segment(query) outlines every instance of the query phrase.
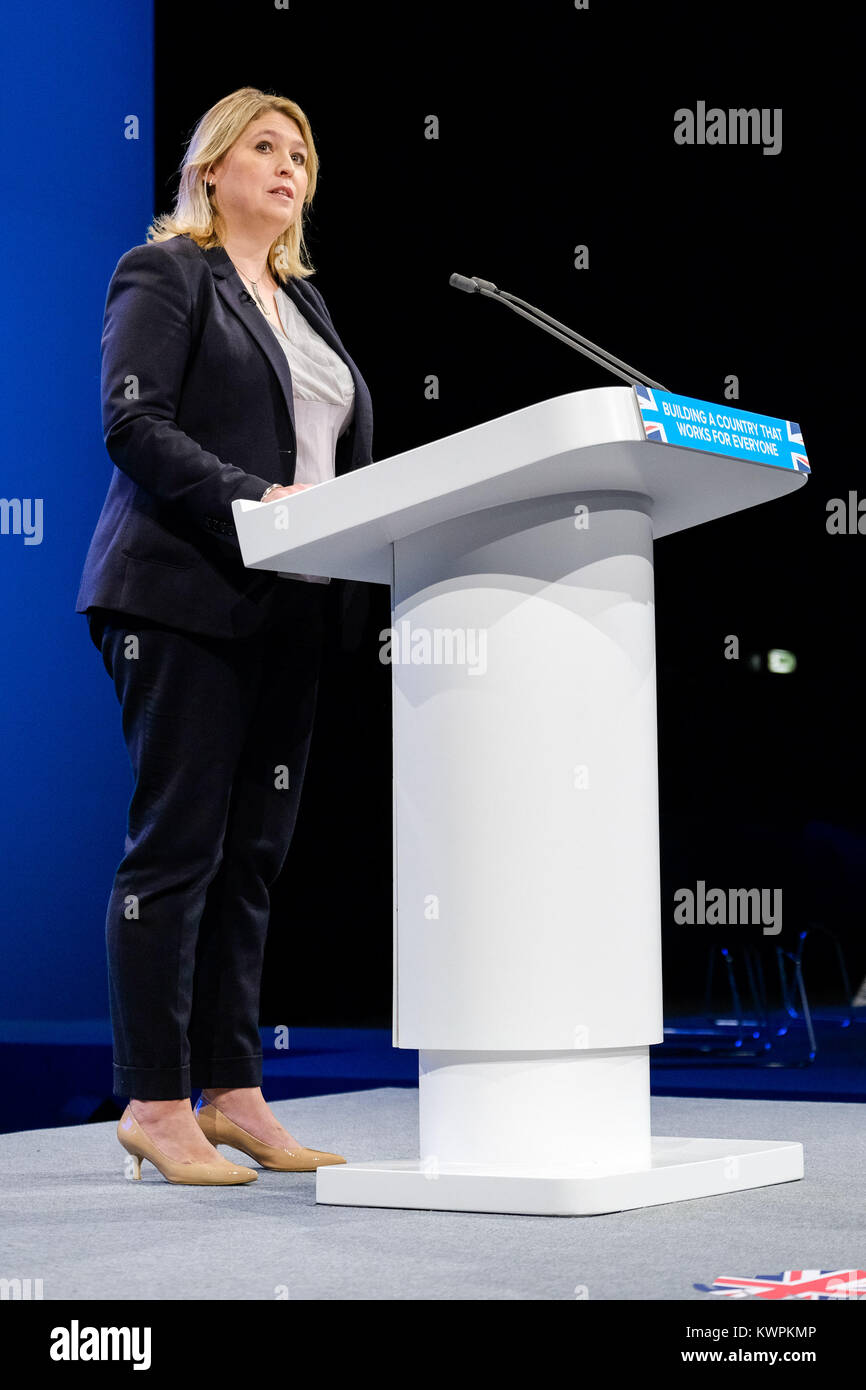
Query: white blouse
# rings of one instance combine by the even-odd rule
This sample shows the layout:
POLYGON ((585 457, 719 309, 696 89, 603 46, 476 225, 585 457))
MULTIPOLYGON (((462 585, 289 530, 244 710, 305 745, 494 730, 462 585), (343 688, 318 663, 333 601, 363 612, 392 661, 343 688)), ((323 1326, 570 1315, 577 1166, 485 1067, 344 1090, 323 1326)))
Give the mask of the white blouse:
MULTIPOLYGON (((279 329, 268 319, 288 361, 292 379, 297 449, 294 483, 316 484, 335 477, 335 454, 337 440, 350 425, 354 413, 355 389, 351 372, 343 360, 316 331, 282 288, 278 286, 275 297, 280 323, 279 329)), ((329 584, 329 577, 285 573, 282 577, 329 584)))

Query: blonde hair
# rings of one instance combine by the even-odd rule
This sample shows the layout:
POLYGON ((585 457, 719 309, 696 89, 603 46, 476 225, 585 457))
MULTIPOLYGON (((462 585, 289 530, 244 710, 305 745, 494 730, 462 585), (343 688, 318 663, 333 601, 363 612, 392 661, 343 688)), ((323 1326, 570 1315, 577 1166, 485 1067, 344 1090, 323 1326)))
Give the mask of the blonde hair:
POLYGON ((201 117, 190 139, 180 167, 180 183, 173 211, 156 216, 147 231, 147 242, 160 242, 177 235, 187 235, 204 249, 220 245, 224 222, 206 189, 205 179, 208 168, 225 154, 252 121, 268 110, 274 110, 297 122, 308 150, 306 167, 308 182, 300 216, 272 243, 268 257, 268 267, 277 280, 289 276, 305 278, 315 272, 304 239, 303 218, 311 204, 317 181, 318 161, 309 121, 300 107, 289 99, 251 87, 244 87, 222 98, 201 117))

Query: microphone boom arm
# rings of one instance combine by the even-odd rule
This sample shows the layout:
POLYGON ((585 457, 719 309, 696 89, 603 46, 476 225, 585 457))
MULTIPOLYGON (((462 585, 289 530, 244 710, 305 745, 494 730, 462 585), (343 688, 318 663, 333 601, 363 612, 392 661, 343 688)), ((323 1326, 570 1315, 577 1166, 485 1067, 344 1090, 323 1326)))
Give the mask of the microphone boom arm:
POLYGON ((451 275, 449 282, 452 286, 470 292, 483 294, 501 301, 514 311, 580 352, 594 362, 633 385, 639 382, 663 391, 667 388, 636 370, 583 337, 567 326, 519 298, 499 289, 493 283, 477 277, 465 277, 456 273, 451 275))

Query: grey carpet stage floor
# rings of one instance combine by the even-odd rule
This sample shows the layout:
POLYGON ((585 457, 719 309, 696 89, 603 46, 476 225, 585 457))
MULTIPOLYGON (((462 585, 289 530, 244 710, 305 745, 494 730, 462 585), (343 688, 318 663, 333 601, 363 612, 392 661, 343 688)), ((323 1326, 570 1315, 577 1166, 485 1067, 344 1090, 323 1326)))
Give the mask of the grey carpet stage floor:
MULTIPOLYGON (((113 1123, 0 1134, 0 1278, 43 1279, 43 1299, 272 1300, 279 1296, 297 1300, 714 1300, 715 1296, 693 1288, 723 1275, 750 1277, 794 1269, 866 1268, 866 1124, 859 1104, 653 1097, 653 1133, 666 1135, 798 1140, 804 1143, 806 1175, 802 1181, 609 1215, 589 1217, 542 1217, 324 1206, 315 1202, 315 1175, 260 1172, 256 1184, 231 1189, 170 1186, 148 1162, 141 1182, 126 1180, 113 1123)), ((298 1138, 315 1147, 341 1152, 351 1160, 417 1157, 417 1090, 388 1088, 276 1102, 272 1109, 298 1138)))

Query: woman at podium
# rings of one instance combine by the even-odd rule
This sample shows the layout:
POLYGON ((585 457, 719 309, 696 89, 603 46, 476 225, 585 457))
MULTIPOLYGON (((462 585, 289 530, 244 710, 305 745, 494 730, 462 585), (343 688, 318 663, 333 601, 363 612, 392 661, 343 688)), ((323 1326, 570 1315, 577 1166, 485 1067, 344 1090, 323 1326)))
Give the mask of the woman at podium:
POLYGON ((101 396, 104 437, 114 470, 85 561, 77 602, 115 690, 134 779, 124 850, 110 893, 106 922, 115 1094, 129 1099, 117 1129, 133 1177, 147 1158, 170 1182, 228 1185, 255 1180, 256 1169, 228 1161, 216 1147, 225 1143, 270 1169, 304 1172, 345 1159, 307 1146, 279 1124, 262 1095, 262 1052, 258 1024, 261 977, 272 887, 284 864, 295 825, 314 717, 323 635, 343 589, 340 580, 246 570, 240 555, 230 503, 242 498, 288 508, 300 490, 371 462, 372 404, 366 383, 338 337, 307 257, 302 222, 315 190, 318 162, 308 118, 292 100, 244 87, 217 102, 200 120, 185 152, 174 210, 151 224, 146 242, 121 255, 108 287, 102 338, 101 396), (202 1092, 194 1113, 190 1090, 202 1092))

